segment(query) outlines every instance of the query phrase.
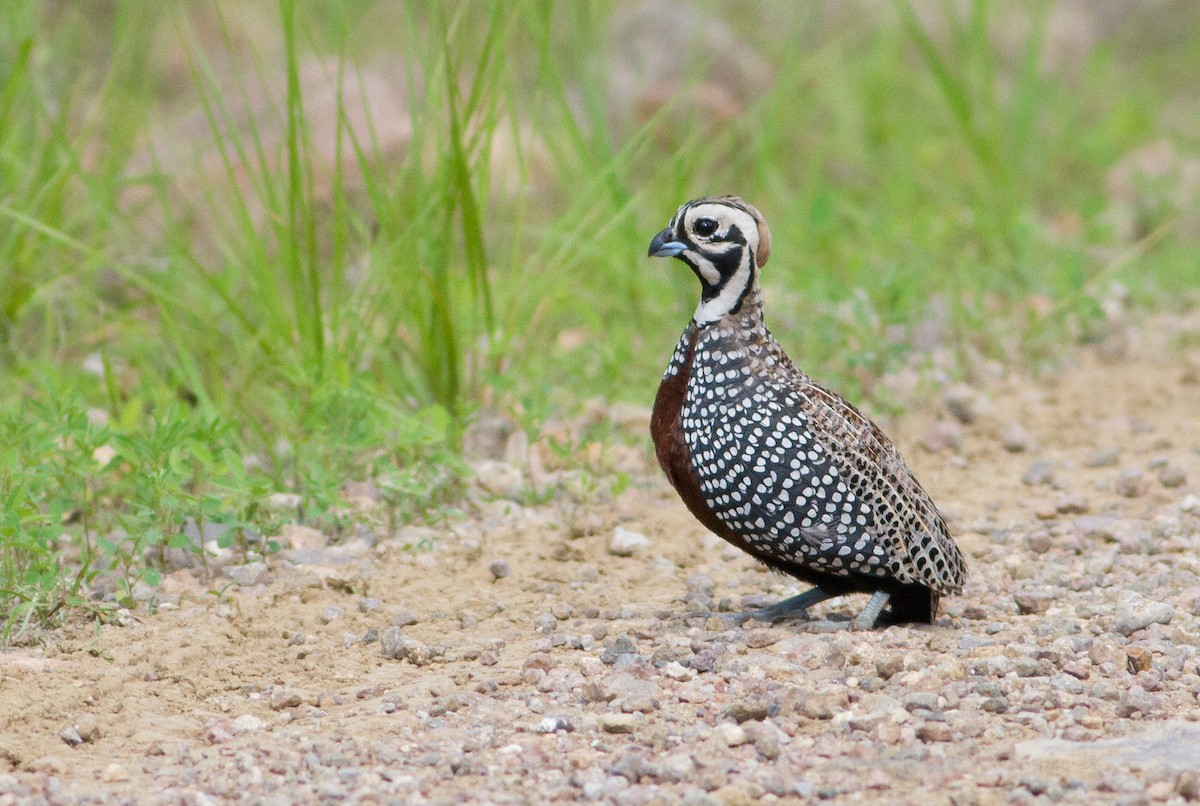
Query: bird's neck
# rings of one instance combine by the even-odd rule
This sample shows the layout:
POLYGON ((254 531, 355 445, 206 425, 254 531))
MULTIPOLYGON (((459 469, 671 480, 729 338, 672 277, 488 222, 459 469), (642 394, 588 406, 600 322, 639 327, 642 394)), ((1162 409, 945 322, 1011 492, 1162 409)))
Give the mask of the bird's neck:
POLYGON ((706 288, 698 305, 692 320, 697 326, 702 328, 713 324, 729 316, 739 317, 749 315, 762 319, 761 300, 756 268, 746 261, 720 285, 712 288, 706 288))
POLYGON ((708 327, 724 321, 730 321, 740 327, 762 325, 762 291, 758 286, 757 270, 749 272, 749 277, 743 277, 740 270, 713 295, 702 297, 691 320, 697 327, 708 327))

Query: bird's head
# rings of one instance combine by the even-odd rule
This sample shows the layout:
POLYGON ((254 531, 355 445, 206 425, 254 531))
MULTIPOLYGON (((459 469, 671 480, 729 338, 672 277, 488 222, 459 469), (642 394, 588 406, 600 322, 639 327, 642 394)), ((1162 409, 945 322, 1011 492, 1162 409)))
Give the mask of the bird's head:
POLYGON ((763 218, 756 208, 736 196, 698 198, 681 206, 666 229, 656 235, 650 244, 649 256, 676 257, 689 266, 702 283, 702 299, 696 318, 697 324, 704 324, 736 309, 748 287, 754 282, 758 271, 768 260, 772 236, 763 218))

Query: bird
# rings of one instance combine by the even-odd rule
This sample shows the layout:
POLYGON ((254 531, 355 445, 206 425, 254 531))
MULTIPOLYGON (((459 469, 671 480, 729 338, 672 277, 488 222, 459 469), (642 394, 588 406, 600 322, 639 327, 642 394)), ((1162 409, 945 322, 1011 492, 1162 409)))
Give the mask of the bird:
POLYGON ((797 368, 765 324, 759 276, 771 253, 770 229, 757 209, 737 196, 709 196, 686 202, 650 243, 648 256, 676 258, 688 266, 701 282, 700 300, 671 357, 653 404, 650 429, 658 462, 685 505, 705 527, 770 568, 813 586, 810 590, 747 614, 763 622, 805 617, 810 606, 845 594, 870 593, 870 600, 854 621, 857 627, 871 629, 878 625, 935 622, 941 596, 960 594, 966 578, 966 563, 937 507, 909 469, 893 442, 859 409, 797 368))

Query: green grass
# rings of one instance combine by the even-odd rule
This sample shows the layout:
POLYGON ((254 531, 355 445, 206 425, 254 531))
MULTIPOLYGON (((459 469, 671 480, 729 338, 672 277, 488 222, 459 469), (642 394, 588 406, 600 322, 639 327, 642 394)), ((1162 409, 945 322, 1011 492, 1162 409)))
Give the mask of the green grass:
POLYGON ((679 18, 674 89, 612 86, 623 56, 638 70, 639 23, 615 32, 632 3, 460 2, 106 3, 86 6, 16 0, 0 9, 0 616, 7 641, 74 611, 102 615, 182 555, 206 558, 188 529, 216 522, 228 547, 261 556, 282 515, 263 505, 275 491, 300 495, 299 518, 336 531, 345 525, 344 482, 371 480, 380 491, 389 522, 445 514, 464 476, 456 451, 463 424, 481 401, 536 422, 561 416, 592 396, 649 403, 658 373, 695 302, 694 279, 680 267, 644 258, 645 244, 685 199, 730 191, 749 198, 769 217, 776 242, 766 274, 770 323, 804 367, 860 398, 909 352, 890 332, 944 315, 948 347, 1013 360, 1054 358, 1076 336, 1097 334, 1101 299, 1118 280, 1145 306, 1176 306, 1197 283, 1194 198, 1181 207, 1167 178, 1140 189, 1132 239, 1113 230, 1105 176, 1125 154, 1160 137, 1193 154, 1200 143, 1194 104, 1200 14, 1180 3, 1170 32, 1139 11, 1076 66, 1047 71, 1049 6, 972 3, 961 16, 945 5, 943 31, 931 34, 905 4, 869 12, 841 4, 697 3, 688 17, 725 23, 766 66, 722 96, 713 79, 738 74, 732 49, 706 50, 679 18), (396 119, 352 101, 381 79, 404 103, 407 140, 397 144, 396 119), (119 580, 115 603, 88 600, 97 574, 119 580), (994 44, 1014 18, 1028 23, 1020 46, 994 44))

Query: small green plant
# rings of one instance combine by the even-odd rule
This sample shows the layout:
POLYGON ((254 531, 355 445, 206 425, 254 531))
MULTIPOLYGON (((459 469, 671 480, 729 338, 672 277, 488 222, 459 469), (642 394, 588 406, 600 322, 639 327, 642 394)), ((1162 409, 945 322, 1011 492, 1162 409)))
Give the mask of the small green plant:
POLYGON ((0 609, 4 642, 21 638, 34 626, 87 603, 87 585, 95 575, 95 509, 98 486, 90 472, 97 465, 92 455, 105 436, 105 429, 92 426, 78 401, 59 401, 51 405, 29 402, 13 410, 0 412, 0 609), (63 542, 69 530, 76 530, 82 539, 73 544, 63 542))

